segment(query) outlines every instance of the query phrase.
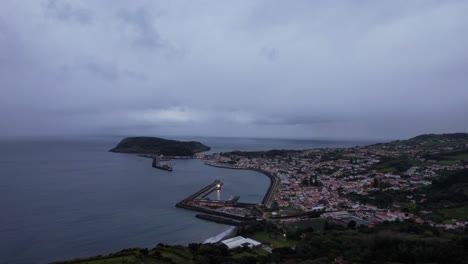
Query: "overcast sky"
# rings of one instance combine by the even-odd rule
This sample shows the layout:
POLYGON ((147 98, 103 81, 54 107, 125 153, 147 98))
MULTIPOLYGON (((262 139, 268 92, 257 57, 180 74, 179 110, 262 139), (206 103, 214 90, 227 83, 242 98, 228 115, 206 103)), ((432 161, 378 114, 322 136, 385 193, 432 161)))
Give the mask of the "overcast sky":
POLYGON ((0 4, 0 137, 88 135, 143 135, 271 137, 295 138, 368 139, 404 138, 424 133, 468 132, 468 1, 395 0, 381 1, 362 0, 350 1, 224 1, 54 0, 2 0, 0 4))

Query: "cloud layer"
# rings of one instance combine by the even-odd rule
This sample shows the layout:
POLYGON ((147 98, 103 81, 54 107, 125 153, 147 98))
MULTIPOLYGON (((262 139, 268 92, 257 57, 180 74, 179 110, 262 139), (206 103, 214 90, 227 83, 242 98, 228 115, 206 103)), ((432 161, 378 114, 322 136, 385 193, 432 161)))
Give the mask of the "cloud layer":
POLYGON ((310 1, 278 2, 264 1, 202 2, 162 1, 125 1, 115 0, 91 1, 69 0, 26 1, 4 0, 0 10, 0 137, 55 135, 110 134, 189 135, 324 138, 401 138, 429 132, 468 131, 468 26, 468 1, 350 1, 346 2, 310 1))

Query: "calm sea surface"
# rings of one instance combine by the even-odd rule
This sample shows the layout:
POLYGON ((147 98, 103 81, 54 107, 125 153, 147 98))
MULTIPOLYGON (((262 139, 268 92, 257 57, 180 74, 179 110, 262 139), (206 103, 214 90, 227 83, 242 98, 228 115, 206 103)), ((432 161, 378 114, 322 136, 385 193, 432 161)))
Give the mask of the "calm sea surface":
MULTIPOLYGON (((220 198, 228 198, 233 195, 239 195, 244 202, 260 202, 269 185, 269 178, 257 172, 240 170, 227 170, 207 166, 198 160, 172 160, 174 172, 161 171, 151 168, 151 160, 130 154, 118 154, 108 152, 121 138, 94 138, 87 140, 0 141, 0 263, 40 263, 110 253, 124 248, 137 247, 154 247, 157 243, 176 244, 187 244, 193 242, 201 242, 226 230, 228 226, 204 221, 193 217, 197 213, 173 207, 175 203, 216 179, 224 182, 220 198)), ((238 150, 298 149, 318 147, 340 147, 366 144, 370 142, 351 142, 271 139, 211 138, 189 138, 206 144, 213 148, 210 152, 220 152, 238 150)))

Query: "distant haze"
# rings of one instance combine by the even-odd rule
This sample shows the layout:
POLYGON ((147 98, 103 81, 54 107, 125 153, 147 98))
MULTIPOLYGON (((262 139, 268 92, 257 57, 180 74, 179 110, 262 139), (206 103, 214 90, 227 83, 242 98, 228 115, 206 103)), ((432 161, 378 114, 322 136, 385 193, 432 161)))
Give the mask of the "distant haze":
POLYGON ((259 1, 250 0, 230 1, 204 1, 40 0, 34 1, 2 0, 0 4, 0 138, 25 137, 96 135, 148 135, 266 137, 350 139, 376 139, 407 138, 423 133, 468 132, 468 1, 433 1, 429 0, 399 1, 259 1))

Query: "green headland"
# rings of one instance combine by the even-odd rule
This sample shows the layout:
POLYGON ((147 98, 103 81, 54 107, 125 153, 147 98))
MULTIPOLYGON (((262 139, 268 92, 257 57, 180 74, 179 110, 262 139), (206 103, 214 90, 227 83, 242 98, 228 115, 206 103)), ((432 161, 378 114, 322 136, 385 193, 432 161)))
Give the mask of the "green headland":
POLYGON ((192 156, 197 153, 210 150, 210 147, 196 141, 186 141, 170 140, 161 138, 153 137, 127 137, 120 142, 116 147, 110 150, 111 152, 126 153, 153 154, 157 155, 172 156, 192 156))

